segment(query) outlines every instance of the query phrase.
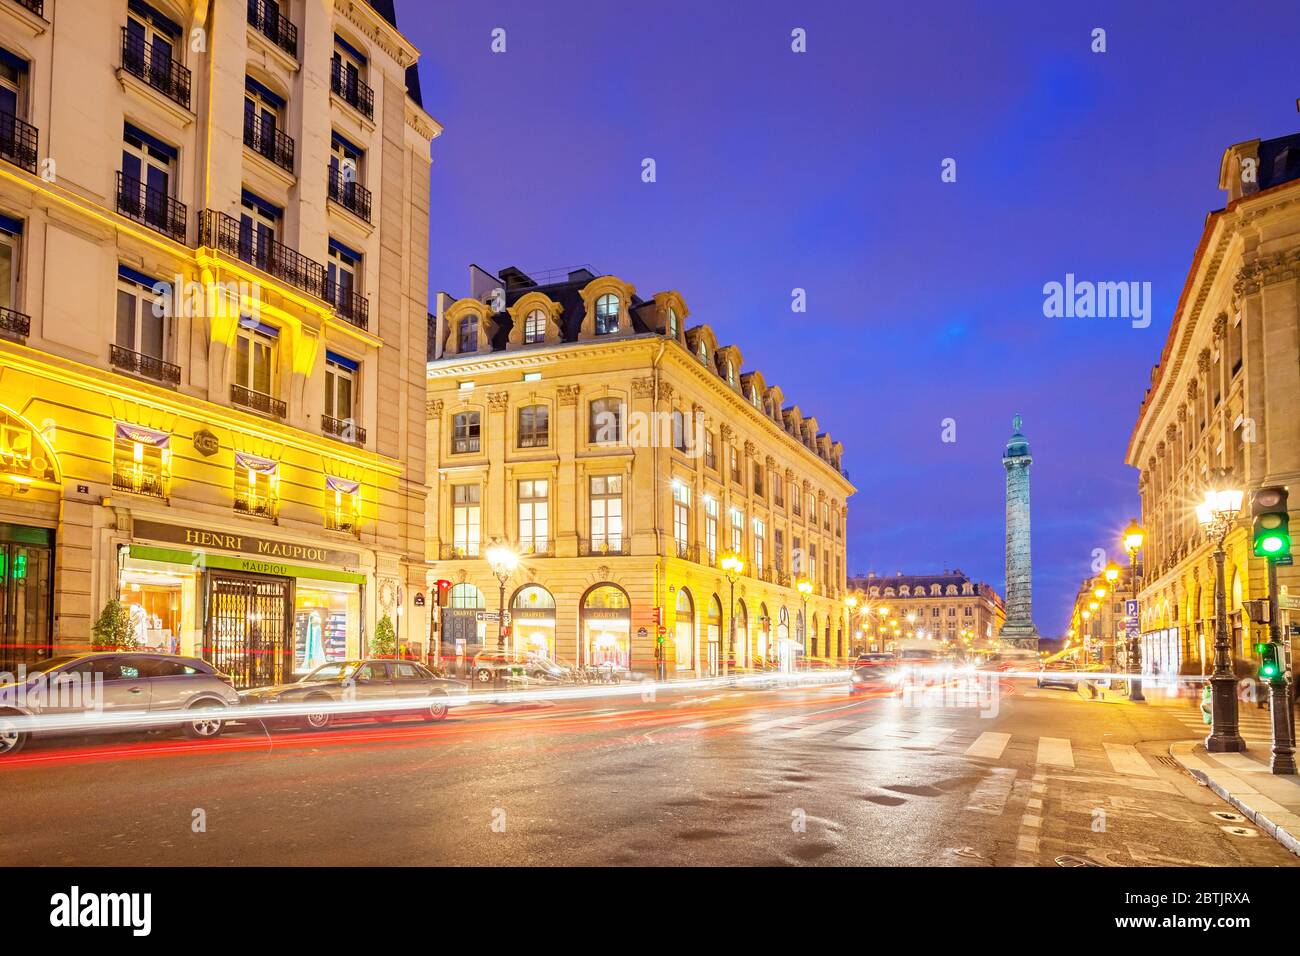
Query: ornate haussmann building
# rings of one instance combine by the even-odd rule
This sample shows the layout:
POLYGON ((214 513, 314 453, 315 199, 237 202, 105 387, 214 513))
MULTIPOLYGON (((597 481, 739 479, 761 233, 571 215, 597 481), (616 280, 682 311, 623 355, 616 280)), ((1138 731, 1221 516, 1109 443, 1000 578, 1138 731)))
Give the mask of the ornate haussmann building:
MULTIPOLYGON (((1300 135, 1240 143, 1224 151, 1218 183, 1227 194, 1227 206, 1208 214, 1158 366, 1154 368, 1129 444, 1125 461, 1137 469, 1146 539, 1140 609, 1144 667, 1147 671, 1208 673, 1212 669, 1215 620, 1213 545, 1200 530, 1194 510, 1212 468, 1232 468, 1235 484, 1248 491, 1265 485, 1290 485, 1292 528, 1300 522, 1300 269, 1300 135)), ((1233 657, 1250 659, 1253 649, 1241 602, 1266 595, 1265 562, 1251 553, 1247 513, 1226 540, 1226 595, 1233 657)), ((1300 593, 1300 575, 1293 566, 1278 567, 1279 584, 1300 593)))
POLYGON ((0 310, 0 547, 3 665, 87 646, 92 623, 110 599, 120 598, 144 647, 206 657, 244 686, 288 679, 323 661, 361 654, 381 615, 423 635, 412 596, 424 587, 426 279, 430 145, 440 128, 421 106, 414 48, 395 27, 392 2, 101 0, 76 4, 2 1, 0 9, 0 310))
POLYGON ((497 648, 497 628, 476 609, 497 610, 502 593, 485 557, 490 541, 506 542, 523 557, 503 592, 511 621, 506 651, 517 654, 538 651, 572 663, 617 665, 674 676, 710 674, 722 659, 742 668, 770 665, 784 652, 828 661, 848 655, 844 597, 846 501, 854 490, 841 467, 842 448, 758 371, 744 371, 739 347, 720 344, 709 325, 685 326, 689 310, 680 293, 669 291, 642 298, 626 280, 581 269, 541 282, 513 268, 495 276, 474 269, 471 295, 440 307, 428 369, 429 553, 437 576, 453 583, 439 641, 443 657, 469 662, 481 648, 497 648), (740 556, 744 569, 730 581, 721 564, 728 555, 740 556), (811 594, 796 590, 799 580, 810 582, 811 594), (664 643, 655 641, 662 620, 664 643))
POLYGON ((959 569, 926 575, 878 575, 873 572, 851 578, 847 585, 857 600, 861 650, 891 651, 899 639, 928 639, 947 644, 953 650, 992 650, 1005 622, 1006 614, 1003 600, 991 585, 976 581, 959 569))

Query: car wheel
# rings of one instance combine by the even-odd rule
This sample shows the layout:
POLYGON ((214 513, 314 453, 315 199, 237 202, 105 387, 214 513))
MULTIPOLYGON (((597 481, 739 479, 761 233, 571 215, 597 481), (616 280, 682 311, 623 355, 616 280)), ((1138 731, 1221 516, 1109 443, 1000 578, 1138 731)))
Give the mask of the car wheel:
POLYGON ((494 674, 489 668, 481 668, 475 672, 475 680, 481 684, 490 684, 494 679, 494 674))
POLYGON ((16 716, 12 714, 0 714, 0 758, 18 753, 26 744, 29 734, 16 728, 12 721, 7 720, 6 717, 16 716))
POLYGON ((1036 682, 1036 686, 1040 689, 1044 687, 1044 683, 1040 680, 1039 680, 1037 681, 1036 682))
POLYGON ((444 695, 435 695, 434 699, 428 706, 424 718, 427 721, 431 722, 444 720, 448 716, 449 709, 444 695))
MULTIPOLYGON (((214 739, 222 734, 226 723, 224 718, 209 715, 202 718, 184 723, 181 728, 184 736, 190 739, 214 739)), ((192 708, 225 709, 225 705, 217 701, 205 700, 192 705, 192 708)))
MULTIPOLYGON (((322 731, 330 727, 334 716, 330 713, 324 711, 313 713, 308 713, 303 716, 303 723, 307 730, 322 731)), ((330 702, 330 697, 319 695, 306 700, 308 704, 318 704, 330 702)))

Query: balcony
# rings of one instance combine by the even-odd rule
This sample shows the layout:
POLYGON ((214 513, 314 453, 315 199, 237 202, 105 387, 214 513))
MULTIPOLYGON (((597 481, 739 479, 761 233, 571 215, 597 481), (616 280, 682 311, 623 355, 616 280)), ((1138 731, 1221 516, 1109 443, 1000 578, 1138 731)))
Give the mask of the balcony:
POLYGON ((116 345, 110 345, 110 363, 115 369, 173 387, 178 386, 181 379, 181 367, 152 356, 147 355, 116 345))
POLYGON ((0 335, 15 338, 26 339, 30 333, 30 317, 25 314, 11 309, 0 307, 0 335))
POLYGON ((270 40, 278 47, 297 59, 298 55, 298 28, 286 17, 281 14, 264 0, 248 0, 247 9, 247 23, 270 40))
POLYGON ((287 408, 286 403, 271 396, 233 383, 231 389, 231 400, 233 404, 282 420, 287 417, 287 408))
POLYGON ((167 48, 149 46, 144 43, 142 38, 130 36, 127 27, 121 29, 122 37, 122 69, 138 78, 146 84, 169 98, 187 110, 190 108, 191 90, 191 72, 175 60, 167 48))
POLYGON ((674 540, 675 556, 680 559, 690 561, 694 563, 701 563, 701 548, 697 545, 690 545, 684 542, 674 540))
POLYGON ((35 15, 43 18, 44 14, 44 0, 15 0, 19 6, 23 7, 35 15))
POLYGON ((214 210, 206 210, 201 214, 199 244, 227 253, 250 265, 260 269, 317 298, 325 299, 326 271, 323 266, 274 240, 257 238, 253 233, 242 231, 240 221, 224 213, 214 210))
POLYGON ((277 166, 293 175, 294 167, 295 141, 271 122, 267 122, 263 116, 252 112, 246 112, 244 117, 243 140, 245 145, 277 166))
POLYGON ((183 244, 187 241, 187 209, 186 205, 132 177, 118 171, 117 176, 117 211, 128 218, 141 223, 183 244))
POLYGON ((0 158, 33 174, 37 172, 38 130, 10 113, 0 113, 0 158))
POLYGON ((368 299, 339 285, 333 280, 327 280, 325 297, 334 307, 337 314, 353 325, 363 330, 368 328, 368 299))
POLYGON ((521 541, 516 548, 520 558, 529 556, 540 557, 550 556, 554 554, 554 542, 546 539, 535 539, 528 541, 521 541))
POLYGON ((236 513, 261 518, 272 519, 276 518, 276 499, 265 496, 260 496, 244 491, 236 493, 234 501, 234 509, 236 513))
POLYGON ((112 484, 113 490, 154 497, 162 499, 166 498, 164 478, 159 474, 142 470, 138 472, 134 470, 125 473, 116 471, 112 475, 112 484))
POLYGON ((333 512, 326 512, 324 526, 328 530, 347 534, 357 537, 361 535, 358 521, 354 516, 347 514, 341 514, 333 512))
POLYGON ((347 179, 339 169, 333 166, 328 166, 328 198, 354 214, 368 223, 371 221, 371 194, 369 190, 354 180, 347 179))
POLYGON ((331 61, 330 83, 332 92, 359 112, 368 119, 373 119, 373 90, 358 78, 346 73, 341 62, 336 59, 331 61))
POLYGON ((366 429, 356 424, 350 419, 343 420, 323 415, 321 419, 323 433, 349 443, 359 445, 365 445, 367 438, 366 429))
POLYGON ((604 538, 579 539, 579 556, 630 555, 630 542, 626 537, 618 536, 612 536, 604 538))
POLYGON ((445 544, 440 547, 438 559, 446 561, 480 557, 480 546, 478 542, 463 544, 445 544))

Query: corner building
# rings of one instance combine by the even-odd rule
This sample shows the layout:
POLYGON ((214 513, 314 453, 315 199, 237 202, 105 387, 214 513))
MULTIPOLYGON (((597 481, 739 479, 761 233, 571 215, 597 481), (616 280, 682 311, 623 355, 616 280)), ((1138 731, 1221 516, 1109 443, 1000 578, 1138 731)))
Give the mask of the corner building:
POLYGON ((512 620, 506 651, 518 654, 536 650, 578 664, 612 663, 645 673, 656 672, 656 628, 662 619, 664 672, 668 677, 710 674, 725 660, 740 669, 776 666, 783 652, 829 662, 849 655, 844 589, 846 501, 854 490, 841 466, 842 449, 759 371, 743 371, 740 348, 721 344, 707 324, 686 328, 689 307, 675 290, 642 298, 628 281, 582 268, 541 282, 513 268, 495 276, 473 268, 470 297, 440 303, 428 368, 429 554, 436 576, 453 583, 441 624, 440 654, 463 668, 481 649, 497 649, 497 628, 476 611, 496 611, 502 595, 484 554, 491 541, 507 542, 522 558, 505 587, 505 603, 512 620), (731 585, 720 563, 731 554, 745 562, 734 582, 734 648, 731 585), (795 587, 803 579, 813 588, 806 597, 795 587))
POLYGON ((87 646, 93 620, 113 597, 128 607, 135 636, 147 648, 205 657, 245 686, 287 679, 325 661, 361 654, 380 616, 393 617, 403 640, 426 634, 414 596, 424 582, 424 380, 430 143, 440 128, 421 106, 414 47, 397 31, 392 2, 97 0, 0 0, 0 114, 0 185, 0 561, 11 570, 0 592, 4 666, 87 646))

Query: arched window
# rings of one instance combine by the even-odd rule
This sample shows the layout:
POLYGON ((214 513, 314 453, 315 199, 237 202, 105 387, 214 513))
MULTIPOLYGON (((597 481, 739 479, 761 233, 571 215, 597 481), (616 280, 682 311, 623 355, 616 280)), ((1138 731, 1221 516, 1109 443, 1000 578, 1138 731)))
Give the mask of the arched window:
MULTIPOLYGON (((673 653, 678 671, 693 668, 695 635, 694 605, 693 599, 688 589, 683 587, 678 590, 675 602, 674 645, 673 653)), ((668 660, 669 666, 674 658, 670 657, 668 660)))
POLYGON ((668 327, 667 332, 668 336, 674 339, 678 338, 679 322, 677 314, 674 309, 670 307, 668 311, 668 327))
POLYGON ((525 320, 525 324, 523 340, 525 344, 534 344, 544 342, 546 334, 546 318, 544 312, 540 309, 535 309, 529 313, 525 320))
POLYGON ((705 343, 701 340, 698 346, 697 353, 700 362, 707 365, 708 364, 707 353, 707 349, 705 343))
POLYGON ((809 656, 816 657, 818 653, 819 638, 818 631, 818 617, 815 613, 811 619, 811 624, 810 633, 811 639, 809 647, 809 656))
POLYGON ((726 367, 727 373, 727 383, 734 388, 735 384, 734 363, 728 358, 726 367))
POLYGON ((630 662, 631 632, 631 607, 626 592, 619 586, 612 584, 600 584, 588 591, 583 600, 580 612, 583 635, 583 647, 587 663, 622 670, 628 669, 630 662))
POLYGON ((596 305, 595 324, 595 331, 597 335, 611 334, 618 331, 619 325, 620 299, 615 294, 606 294, 598 298, 596 305))
POLYGON ((721 650, 721 624, 722 620, 721 603, 716 593, 709 599, 706 623, 706 633, 709 668, 711 673, 716 673, 719 665, 721 650))
POLYGON ((551 659, 555 658, 555 599, 548 590, 538 585, 528 584, 517 590, 511 599, 511 629, 516 652, 541 656, 551 659))
POLYGON ((458 353, 476 352, 478 348, 478 317, 467 317, 460 320, 458 326, 458 353))
POLYGON ((453 608, 468 608, 481 609, 485 608, 483 595, 473 583, 461 583, 453 586, 449 593, 449 605, 453 608))

